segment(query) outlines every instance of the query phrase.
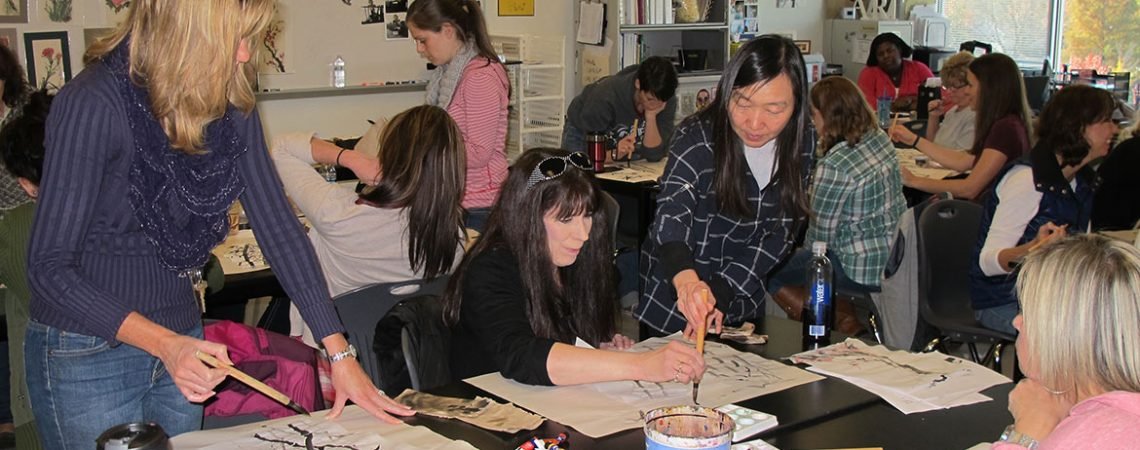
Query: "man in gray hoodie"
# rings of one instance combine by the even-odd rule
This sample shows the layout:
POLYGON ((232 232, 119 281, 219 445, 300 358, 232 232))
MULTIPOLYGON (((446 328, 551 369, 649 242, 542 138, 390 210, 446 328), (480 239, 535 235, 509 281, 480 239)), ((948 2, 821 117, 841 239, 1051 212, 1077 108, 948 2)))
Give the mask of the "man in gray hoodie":
POLYGON ((562 148, 572 151, 586 151, 586 135, 596 133, 606 134, 612 139, 617 159, 642 158, 652 161, 660 160, 666 155, 668 140, 672 133, 677 108, 676 89, 678 85, 677 73, 670 61, 663 57, 656 56, 645 59, 641 64, 627 67, 615 74, 599 80, 587 86, 571 103, 567 111, 561 144, 562 148), (636 122, 637 130, 632 129, 636 122))

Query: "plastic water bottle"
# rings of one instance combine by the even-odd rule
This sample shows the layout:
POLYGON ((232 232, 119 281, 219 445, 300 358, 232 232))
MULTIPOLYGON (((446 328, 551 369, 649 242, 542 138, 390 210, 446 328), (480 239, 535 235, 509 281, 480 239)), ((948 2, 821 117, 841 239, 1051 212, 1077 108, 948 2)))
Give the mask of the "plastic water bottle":
POLYGON ((890 126, 890 109, 892 100, 888 92, 884 90, 877 99, 876 110, 877 108, 878 119, 880 127, 885 129, 890 126))
POLYGON ((331 164, 322 164, 318 166, 318 170, 322 175, 327 182, 332 183, 337 183, 337 169, 335 165, 331 164))
POLYGON ((345 72, 345 62, 342 57, 338 55, 333 63, 332 80, 332 85, 337 88, 341 88, 345 87, 345 81, 346 77, 345 72))
POLYGON ((803 324, 803 341, 805 348, 830 345, 830 331, 834 315, 833 290, 833 274, 831 262, 826 255, 827 246, 826 242, 817 241, 812 244, 812 258, 807 266, 808 297, 804 304, 805 309, 802 316, 803 324))

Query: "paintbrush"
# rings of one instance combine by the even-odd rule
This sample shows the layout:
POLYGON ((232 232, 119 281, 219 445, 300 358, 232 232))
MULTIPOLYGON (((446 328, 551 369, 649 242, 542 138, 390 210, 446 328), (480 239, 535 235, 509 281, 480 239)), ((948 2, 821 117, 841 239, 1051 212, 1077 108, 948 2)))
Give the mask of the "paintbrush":
MULTIPOLYGON (((636 147, 637 135, 638 132, 639 118, 635 118, 632 125, 631 129, 631 133, 634 137, 633 141, 634 149, 635 151, 636 147)), ((626 156, 627 169, 630 166, 633 155, 632 153, 626 156)))
MULTIPOLYGON (((703 318, 699 323, 697 327, 696 338, 696 349, 699 354, 703 355, 706 329, 706 319, 703 318)), ((699 379, 694 379, 692 391, 692 397, 694 404, 698 404, 697 400, 699 387, 699 379)), ((702 290, 701 293, 702 302, 707 303, 707 291, 702 290)))
POLYGON ((286 395, 232 366, 222 362, 210 355, 196 350, 196 358, 211 366, 226 371, 228 375, 257 391, 286 406, 299 414, 310 415, 307 410, 292 400, 286 395))
POLYGON ((888 128, 888 132, 896 126, 900 115, 900 113, 896 112, 894 114, 893 112, 893 117, 890 128, 888 128))

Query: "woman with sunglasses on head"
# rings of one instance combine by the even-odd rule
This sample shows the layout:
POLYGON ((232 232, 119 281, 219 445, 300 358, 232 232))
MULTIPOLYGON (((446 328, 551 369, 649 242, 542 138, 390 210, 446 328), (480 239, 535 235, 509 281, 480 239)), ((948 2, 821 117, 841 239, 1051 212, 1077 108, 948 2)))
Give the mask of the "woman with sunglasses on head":
POLYGON ((349 399, 379 418, 396 423, 385 411, 407 416, 412 411, 382 396, 352 356, 314 254, 288 204, 269 158, 250 83, 257 38, 274 16, 273 0, 134 0, 129 15, 114 32, 88 48, 86 69, 61 89, 53 103, 46 127, 44 168, 28 254, 28 268, 32 297, 25 351, 30 395, 42 441, 50 449, 88 449, 104 429, 127 422, 154 421, 171 436, 201 428, 202 406, 227 373, 198 361, 199 351, 229 364, 226 346, 202 340, 201 306, 196 298, 194 279, 211 251, 228 234, 227 211, 239 197, 270 263, 289 297, 296 302, 330 355, 332 378, 338 396, 330 416, 337 417, 349 399))
POLYGON ((1019 333, 1016 341, 1017 361, 1025 376, 1009 394, 1008 407, 1014 421, 993 445, 993 450, 1041 449, 1096 449, 1101 450, 1134 449, 1140 441, 1140 355, 1136 337, 1140 334, 1140 250, 1129 244, 1093 233, 1062 240, 1033 252, 1026 258, 1015 284, 1023 311, 1012 320, 1019 333))
POLYGON ((1089 229, 1096 176, 1089 163, 1107 155, 1118 130, 1112 118, 1115 102, 1110 92, 1088 86, 1077 85, 1064 88, 1054 95, 1042 110, 1037 129, 1037 143, 1029 154, 1010 165, 998 176, 993 195, 986 200, 970 274, 972 302, 976 317, 983 326, 1010 334, 1017 334, 1009 323, 1018 312, 1018 303, 1014 291, 1014 276, 1019 262, 1033 249, 1071 233, 1082 233, 1089 229))
POLYGON ((1031 145, 1032 123, 1020 69, 1008 55, 992 53, 978 58, 969 64, 964 94, 971 98, 976 111, 975 138, 968 152, 946 147, 916 135, 904 126, 896 125, 888 131, 894 141, 912 146, 946 168, 961 172, 970 172, 965 178, 949 179, 933 179, 916 176, 904 167, 901 171, 904 185, 931 194, 947 192, 958 198, 981 200, 992 188, 998 174, 1006 165, 1028 152, 1031 145))
POLYGON ((724 71, 710 106, 684 120, 671 139, 668 162, 661 180, 656 215, 642 249, 643 294, 634 314, 642 323, 664 334, 684 330, 690 335, 698 323, 708 321, 707 330, 718 332, 722 321, 734 322, 763 317, 766 280, 770 271, 792 251, 796 236, 810 209, 807 194, 814 147, 804 58, 791 40, 775 35, 765 35, 749 41, 737 52, 724 71))
POLYGON ((507 172, 506 143, 510 86, 506 72, 491 44, 483 14, 477 0, 416 0, 409 5, 406 20, 409 32, 421 57, 437 67, 433 70, 427 89, 427 104, 446 109, 459 126, 467 149, 467 173, 463 207, 467 210, 466 227, 481 232, 507 172))
MULTIPOLYGON (((315 137, 313 133, 293 133, 275 140, 272 155, 288 196, 305 215, 312 227, 309 236, 333 297, 374 284, 420 279, 430 280, 449 273, 463 253, 462 200, 465 171, 465 153, 460 131, 444 109, 422 104, 400 113, 386 123, 379 138, 378 159, 363 155, 378 149, 368 149, 364 152, 350 151, 315 137), (312 168, 312 163, 333 164, 349 168, 369 186, 359 195, 350 187, 328 182, 312 168)), ((310 329, 302 326, 297 308, 291 307, 292 336, 303 335, 306 343, 313 345, 310 329)))
POLYGON ((633 344, 630 339, 615 332, 618 309, 608 212, 602 207, 604 194, 596 182, 585 154, 538 148, 525 152, 511 168, 484 232, 453 275, 444 302, 444 318, 453 328, 451 370, 457 380, 494 371, 521 383, 539 385, 565 385, 620 380, 639 380, 687 383, 700 378, 705 368, 703 358, 691 347, 676 341, 646 353, 620 352, 633 344), (599 349, 575 347, 576 337, 599 349))

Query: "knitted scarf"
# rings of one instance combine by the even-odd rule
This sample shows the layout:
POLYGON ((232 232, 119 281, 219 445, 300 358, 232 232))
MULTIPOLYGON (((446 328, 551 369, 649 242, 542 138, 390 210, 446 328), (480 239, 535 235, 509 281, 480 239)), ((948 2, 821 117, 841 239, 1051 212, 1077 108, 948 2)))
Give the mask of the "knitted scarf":
POLYGON ((466 44, 459 51, 448 63, 439 66, 433 71, 427 87, 427 104, 446 109, 449 105, 463 72, 470 61, 479 56, 472 44, 466 44))
POLYGON ((129 67, 129 38, 102 59, 112 74, 121 98, 124 100, 134 148, 132 161, 128 176, 129 188, 128 196, 135 215, 148 239, 156 248, 161 265, 168 270, 179 272, 202 267, 208 258, 210 250, 223 240, 228 232, 227 209, 245 189, 245 183, 239 175, 237 159, 247 151, 246 143, 238 134, 232 121, 233 115, 241 113, 230 104, 224 116, 209 123, 205 135, 205 154, 192 155, 172 148, 170 141, 152 112, 149 94, 145 86, 131 79, 129 67))

